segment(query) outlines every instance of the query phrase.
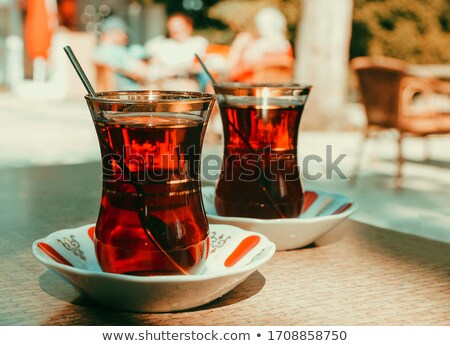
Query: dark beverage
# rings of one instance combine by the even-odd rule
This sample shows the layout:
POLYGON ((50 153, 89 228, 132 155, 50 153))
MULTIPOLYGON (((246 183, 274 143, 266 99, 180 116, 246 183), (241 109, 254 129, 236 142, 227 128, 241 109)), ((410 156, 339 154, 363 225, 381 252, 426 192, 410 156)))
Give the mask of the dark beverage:
POLYGON ((108 115, 107 120, 94 121, 100 143, 103 160, 103 190, 101 206, 95 233, 95 243, 97 258, 103 270, 108 272, 141 275, 157 275, 197 273, 202 270, 208 251, 208 225, 202 203, 198 171, 203 133, 204 121, 200 116, 182 114, 158 113, 132 114, 108 115))
POLYGON ((229 102, 219 101, 224 128, 224 160, 222 168, 222 174, 217 184, 215 203, 218 214, 225 216, 249 217, 265 219, 292 217, 297 217, 302 209, 303 199, 303 193, 297 161, 297 145, 298 131, 303 105, 281 100, 271 99, 269 105, 255 99, 247 98, 247 100, 229 102))

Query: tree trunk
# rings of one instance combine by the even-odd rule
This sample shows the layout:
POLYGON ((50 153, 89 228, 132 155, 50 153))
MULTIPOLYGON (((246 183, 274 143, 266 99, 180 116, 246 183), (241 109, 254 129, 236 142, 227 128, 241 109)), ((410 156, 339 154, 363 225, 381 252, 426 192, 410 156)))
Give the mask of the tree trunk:
POLYGON ((353 4, 353 0, 300 0, 303 14, 298 27, 296 51, 297 62, 295 80, 300 83, 312 84, 313 88, 302 121, 302 128, 315 130, 336 129, 346 122, 344 108, 347 90, 348 66, 353 4))

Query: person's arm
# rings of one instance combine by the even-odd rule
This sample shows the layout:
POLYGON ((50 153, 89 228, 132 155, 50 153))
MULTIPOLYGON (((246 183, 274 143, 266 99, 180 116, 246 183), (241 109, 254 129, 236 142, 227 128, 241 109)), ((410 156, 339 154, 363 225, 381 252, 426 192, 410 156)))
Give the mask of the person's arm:
POLYGON ((246 50, 250 47, 254 39, 250 33, 244 32, 238 34, 233 41, 230 49, 230 53, 228 59, 228 67, 229 75, 233 80, 238 80, 240 76, 244 75, 250 72, 251 66, 245 63, 244 54, 246 50))

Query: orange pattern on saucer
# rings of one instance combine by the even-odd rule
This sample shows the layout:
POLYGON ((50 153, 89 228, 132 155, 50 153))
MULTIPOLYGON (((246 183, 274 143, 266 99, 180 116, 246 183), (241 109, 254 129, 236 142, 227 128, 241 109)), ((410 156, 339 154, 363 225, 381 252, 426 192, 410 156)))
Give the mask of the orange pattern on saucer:
POLYGON ((252 235, 242 240, 241 242, 236 248, 228 257, 223 264, 227 267, 231 267, 234 265, 251 250, 260 242, 260 237, 256 235, 252 235))
POLYGON ((68 261, 51 246, 43 242, 41 242, 36 245, 45 253, 45 254, 54 260, 58 263, 66 265, 73 267, 73 265, 68 261))
POLYGON ((88 230, 88 234, 92 241, 94 241, 94 238, 95 226, 91 227, 88 230))

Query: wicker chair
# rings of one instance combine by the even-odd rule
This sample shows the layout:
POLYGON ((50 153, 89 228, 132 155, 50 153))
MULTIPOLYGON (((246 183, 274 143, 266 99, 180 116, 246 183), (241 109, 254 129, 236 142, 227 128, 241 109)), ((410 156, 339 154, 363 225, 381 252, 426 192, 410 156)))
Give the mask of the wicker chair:
POLYGON ((367 119, 367 126, 364 132, 363 142, 360 146, 352 181, 354 181, 357 176, 363 151, 364 143, 369 136, 383 130, 396 130, 398 134, 397 139, 398 146, 396 186, 400 187, 402 176, 402 165, 404 161, 402 151, 402 142, 405 135, 425 137, 430 135, 450 133, 450 114, 434 109, 431 104, 425 105, 419 109, 414 109, 413 101, 418 95, 427 96, 447 93, 449 84, 438 80, 415 77, 408 74, 408 64, 403 61, 386 57, 359 57, 351 60, 351 66, 357 74, 362 102, 364 106, 367 119))

